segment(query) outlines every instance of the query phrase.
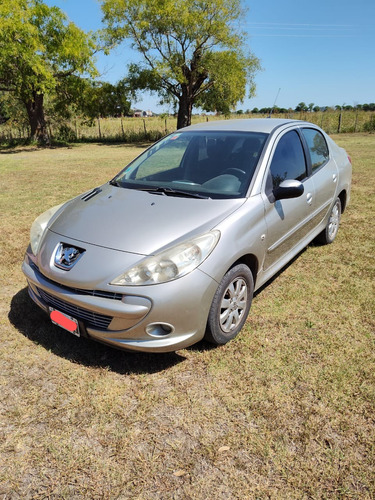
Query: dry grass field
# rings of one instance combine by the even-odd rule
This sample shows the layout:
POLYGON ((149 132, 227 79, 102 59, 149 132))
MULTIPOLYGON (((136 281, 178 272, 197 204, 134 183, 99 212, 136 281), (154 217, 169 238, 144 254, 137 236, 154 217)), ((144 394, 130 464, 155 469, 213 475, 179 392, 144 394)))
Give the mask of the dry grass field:
POLYGON ((111 178, 123 165, 140 152, 145 145, 76 145, 70 148, 46 149, 31 148, 0 149, 0 499, 228 499, 374 499, 375 493, 375 359, 374 284, 375 280, 374 173, 375 135, 353 134, 333 137, 350 152, 353 162, 352 201, 343 217, 337 240, 327 247, 310 246, 256 296, 246 326, 237 339, 218 349, 203 343, 175 353, 160 355, 121 352, 71 335, 57 327, 28 299, 25 280, 20 269, 33 219, 42 211, 111 178))

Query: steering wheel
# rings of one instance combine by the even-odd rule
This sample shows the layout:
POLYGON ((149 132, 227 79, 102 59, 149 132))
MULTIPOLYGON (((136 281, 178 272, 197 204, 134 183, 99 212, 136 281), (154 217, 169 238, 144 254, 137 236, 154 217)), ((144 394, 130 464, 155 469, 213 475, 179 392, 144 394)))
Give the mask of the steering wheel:
POLYGON ((223 174, 231 174, 236 176, 240 179, 238 180, 243 180, 246 176, 247 175, 245 171, 241 169, 237 168, 229 168, 225 170, 224 169, 223 174))

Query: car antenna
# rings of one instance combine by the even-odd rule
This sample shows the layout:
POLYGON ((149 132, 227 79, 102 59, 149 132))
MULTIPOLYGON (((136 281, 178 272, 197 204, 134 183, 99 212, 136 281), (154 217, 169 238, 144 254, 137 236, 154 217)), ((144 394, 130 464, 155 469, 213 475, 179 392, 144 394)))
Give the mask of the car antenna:
POLYGON ((281 90, 281 88, 279 88, 274 102, 273 106, 270 111, 268 118, 271 118, 272 113, 275 107, 277 99, 278 99, 279 94, 281 90))

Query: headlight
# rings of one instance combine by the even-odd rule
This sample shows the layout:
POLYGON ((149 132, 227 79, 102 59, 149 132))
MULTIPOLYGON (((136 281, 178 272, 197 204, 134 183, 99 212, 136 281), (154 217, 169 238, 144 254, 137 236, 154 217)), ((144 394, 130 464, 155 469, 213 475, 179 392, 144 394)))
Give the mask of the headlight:
POLYGON ((36 218, 31 227, 30 234, 30 243, 33 254, 36 255, 38 250, 39 244, 49 221, 52 217, 63 204, 61 204, 51 208, 36 218))
POLYGON ((172 248, 156 255, 145 259, 136 266, 126 271, 109 284, 121 286, 148 285, 163 283, 177 279, 189 273, 199 266, 208 256, 214 249, 220 237, 220 232, 216 230, 187 241, 172 248))

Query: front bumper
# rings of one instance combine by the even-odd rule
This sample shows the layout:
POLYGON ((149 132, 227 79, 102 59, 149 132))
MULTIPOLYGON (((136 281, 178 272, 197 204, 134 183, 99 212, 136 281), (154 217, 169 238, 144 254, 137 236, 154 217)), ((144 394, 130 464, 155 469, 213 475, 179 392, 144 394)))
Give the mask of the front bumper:
POLYGON ((95 340, 121 349, 151 352, 162 352, 175 351, 193 344, 203 338, 209 311, 218 283, 198 269, 180 279, 163 284, 139 287, 117 287, 112 291, 113 287, 108 286, 106 290, 79 289, 60 284, 49 279, 42 274, 30 256, 26 254, 22 267, 28 283, 30 296, 36 304, 48 313, 50 306, 79 320, 82 333, 95 340))

